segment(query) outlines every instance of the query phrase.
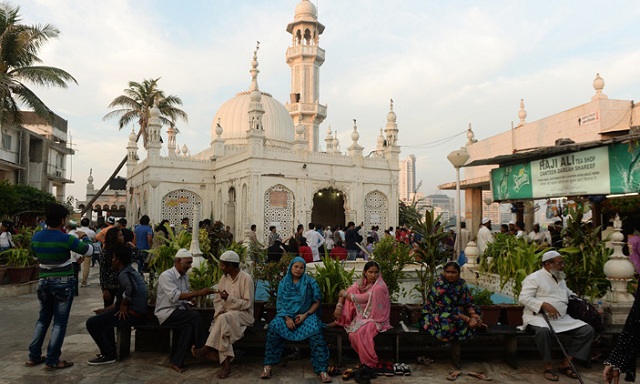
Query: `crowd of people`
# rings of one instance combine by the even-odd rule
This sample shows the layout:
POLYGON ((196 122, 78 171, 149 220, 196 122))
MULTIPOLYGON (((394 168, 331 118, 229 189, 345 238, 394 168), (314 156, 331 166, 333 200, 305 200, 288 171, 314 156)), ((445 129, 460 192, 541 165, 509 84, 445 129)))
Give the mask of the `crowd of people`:
MULTIPOLYGON (((141 273, 149 259, 136 258, 139 250, 153 249, 157 236, 166 229, 163 224, 151 230, 149 216, 143 216, 133 230, 126 229, 127 221, 107 219, 105 227, 94 233, 85 218, 79 224, 69 221, 67 208, 56 203, 47 209, 44 230, 36 232, 32 239, 32 247, 40 263, 38 294, 41 308, 25 365, 31 367, 44 363, 46 371, 70 368, 73 363, 60 358, 70 310, 78 287, 80 265, 90 267, 93 255, 99 251, 100 282, 104 304, 85 323, 100 353, 86 362, 90 365, 114 364, 117 359, 114 328, 125 325, 134 326, 145 321, 149 292, 141 273), (42 353, 45 336, 53 320, 53 327, 46 354, 42 353)), ((154 313, 160 324, 180 328, 179 340, 171 357, 170 367, 178 373, 185 372, 185 359, 188 354, 220 364, 219 379, 228 378, 235 355, 233 345, 254 322, 253 306, 255 286, 251 276, 240 269, 240 256, 230 249, 219 256, 222 275, 216 286, 191 291, 187 274, 193 263, 193 255, 184 248, 175 253, 174 265, 159 275, 154 313), (213 295, 215 314, 212 324, 204 324, 200 312, 192 310, 193 298, 213 295)), ((297 245, 297 251, 277 289, 276 315, 267 329, 262 379, 271 378, 273 366, 281 362, 285 341, 309 341, 313 370, 322 382, 332 382, 328 348, 323 332, 325 327, 319 315, 322 297, 318 284, 306 271, 307 264, 318 260, 323 246, 341 260, 368 259, 371 255, 365 244, 374 244, 381 238, 375 225, 366 234, 367 242, 356 251, 349 245, 363 241, 362 226, 351 222, 345 227, 323 228, 310 224, 306 233, 302 227, 284 242, 275 229, 271 228, 267 241, 267 248, 297 245)), ((571 360, 589 358, 595 331, 590 325, 567 314, 568 300, 573 294, 564 281, 564 260, 560 253, 551 249, 542 256, 540 269, 524 279, 519 301, 524 307, 522 328, 531 330, 543 360, 543 375, 547 381, 558 381, 560 373, 571 378, 579 378, 571 360), (567 356, 554 368, 551 353, 553 332, 570 335, 567 356)), ((340 291, 332 325, 343 327, 361 363, 355 375, 362 382, 389 368, 377 357, 374 340, 376 334, 389 330, 390 299, 380 266, 375 260, 367 260, 356 283, 340 291)), ((422 313, 421 327, 442 342, 466 339, 487 328, 466 283, 460 276, 460 264, 454 260, 447 262, 428 292, 422 313)), ((605 363, 604 381, 617 383, 621 372, 633 379, 635 372, 635 357, 639 353, 638 330, 639 308, 636 299, 622 334, 605 363)), ((392 236, 392 228, 383 234, 404 242, 415 241, 415 235, 401 227, 392 236)), ((525 236, 520 223, 514 223, 514 236, 525 236)), ((260 246, 253 225, 250 240, 260 246)), ((188 221, 183 221, 179 230, 189 230, 188 221)), ((536 242, 538 234, 535 230, 527 237, 536 242)), ((87 277, 82 273, 82 286, 88 286, 87 277)), ((485 373, 476 373, 478 378, 488 379, 485 373)))

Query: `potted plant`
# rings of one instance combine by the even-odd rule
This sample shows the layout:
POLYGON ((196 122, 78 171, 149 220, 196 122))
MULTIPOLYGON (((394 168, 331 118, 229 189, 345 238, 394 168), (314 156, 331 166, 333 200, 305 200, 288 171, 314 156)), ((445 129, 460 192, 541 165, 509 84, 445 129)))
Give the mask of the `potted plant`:
POLYGON ((416 269, 416 276, 419 282, 411 289, 420 295, 422 304, 418 305, 405 305, 408 312, 409 321, 413 324, 422 316, 422 305, 426 301, 428 293, 434 283, 436 276, 436 267, 446 260, 447 254, 441 245, 448 234, 440 223, 441 215, 436 215, 434 210, 426 209, 423 220, 419 215, 410 216, 408 221, 416 238, 416 244, 412 250, 412 262, 419 265, 419 269, 416 269))
POLYGON ((391 303, 390 323, 394 325, 398 324, 402 318, 403 313, 405 309, 404 305, 398 303, 398 299, 406 293, 404 288, 400 284, 401 279, 405 277, 404 267, 413 261, 413 257, 410 253, 410 246, 404 243, 398 242, 391 237, 384 237, 374 246, 372 259, 378 263, 380 267, 380 273, 388 288, 391 303))
POLYGON ((26 248, 11 248, 1 253, 7 256, 7 272, 10 284, 21 284, 30 281, 32 276, 33 270, 35 267, 36 259, 33 257, 31 249, 26 248))
POLYGON ((267 291, 268 299, 264 306, 265 310, 265 320, 269 321, 275 317, 276 311, 276 305, 278 285, 282 278, 286 275, 288 266, 294 255, 287 252, 286 251, 278 262, 265 262, 265 260, 257 260, 255 267, 255 278, 258 284, 264 284, 265 290, 267 291))
POLYGON ((349 271, 345 270, 345 263, 335 259, 325 256, 322 260, 322 265, 316 263, 316 270, 312 275, 317 282, 322 294, 322 321, 326 323, 333 321, 333 315, 340 290, 348 288, 353 282, 354 268, 349 271))
POLYGON ((474 303, 480 307, 483 322, 488 325, 494 325, 498 323, 501 313, 501 306, 495 305, 491 297, 493 293, 492 291, 478 287, 472 287, 470 290, 474 303))
MULTIPOLYGON (((198 267, 193 267, 190 271, 189 282, 191 290, 196 291, 205 288, 210 288, 216 284, 220 280, 222 273, 217 260, 210 261, 206 260, 198 267)), ((197 307, 202 308, 213 307, 212 301, 205 296, 197 297, 197 307)))

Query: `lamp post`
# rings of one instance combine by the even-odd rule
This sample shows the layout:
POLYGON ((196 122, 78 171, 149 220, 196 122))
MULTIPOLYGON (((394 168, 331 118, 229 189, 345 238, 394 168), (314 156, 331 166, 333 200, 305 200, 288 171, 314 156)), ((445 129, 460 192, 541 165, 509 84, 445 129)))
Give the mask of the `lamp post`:
POLYGON ((463 147, 458 150, 452 151, 447 157, 450 162, 454 167, 456 171, 456 238, 454 247, 455 253, 454 257, 456 260, 460 253, 461 244, 460 243, 461 219, 460 187, 460 169, 468 160, 470 156, 464 147, 463 147))

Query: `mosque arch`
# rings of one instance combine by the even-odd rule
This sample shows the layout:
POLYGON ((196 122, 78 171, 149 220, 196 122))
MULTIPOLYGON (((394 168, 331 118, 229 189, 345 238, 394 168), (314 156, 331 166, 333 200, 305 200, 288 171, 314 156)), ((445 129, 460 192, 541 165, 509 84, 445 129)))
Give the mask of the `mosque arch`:
POLYGON ((328 187, 316 191, 313 196, 313 200, 311 218, 311 222, 325 226, 334 226, 337 224, 344 225, 346 217, 345 212, 346 200, 345 193, 342 191, 333 187, 328 187))
POLYGON ((161 202, 161 215, 162 219, 167 219, 170 223, 178 227, 183 217, 193 218, 194 208, 196 203, 202 203, 201 197, 197 194, 191 191, 184 189, 179 189, 171 191, 163 196, 161 202))
POLYGON ((364 227, 369 230, 372 226, 376 225, 383 229, 388 227, 388 209, 389 205, 387 196, 382 192, 378 190, 375 190, 368 193, 365 198, 364 217, 364 227))
POLYGON ((276 226, 278 232, 283 238, 287 238, 289 234, 292 234, 294 230, 294 217, 295 201, 293 192, 283 185, 279 184, 266 190, 264 196, 264 220, 263 224, 265 229, 265 240, 268 233, 268 228, 273 225, 276 226))

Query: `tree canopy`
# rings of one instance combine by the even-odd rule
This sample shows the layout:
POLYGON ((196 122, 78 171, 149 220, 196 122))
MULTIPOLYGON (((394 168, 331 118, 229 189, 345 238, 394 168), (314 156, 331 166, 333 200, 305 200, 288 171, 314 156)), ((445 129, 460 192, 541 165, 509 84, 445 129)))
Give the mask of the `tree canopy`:
POLYGON ((30 26, 21 24, 20 7, 5 3, 0 3, 0 124, 21 124, 19 109, 21 103, 29 107, 39 116, 49 122, 53 120, 53 113, 45 104, 25 83, 30 83, 41 86, 57 87, 66 88, 68 82, 78 83, 70 74, 61 69, 49 66, 33 65, 43 62, 37 55, 40 49, 47 41, 57 38, 60 32, 51 24, 30 26))
POLYGON ((103 117, 103 120, 118 118, 118 125, 120 130, 131 123, 137 122, 141 126, 137 136, 143 136, 143 142, 146 148, 147 142, 147 126, 151 109, 155 102, 160 111, 163 124, 174 125, 178 118, 188 122, 188 116, 184 111, 176 107, 176 105, 182 105, 182 100, 178 97, 174 95, 165 95, 164 91, 158 89, 158 82, 160 78, 154 79, 145 79, 140 83, 132 81, 129 82, 129 88, 124 89, 124 94, 117 97, 109 104, 108 108, 119 108, 110 112, 103 117))

